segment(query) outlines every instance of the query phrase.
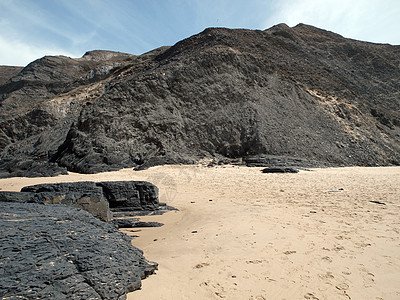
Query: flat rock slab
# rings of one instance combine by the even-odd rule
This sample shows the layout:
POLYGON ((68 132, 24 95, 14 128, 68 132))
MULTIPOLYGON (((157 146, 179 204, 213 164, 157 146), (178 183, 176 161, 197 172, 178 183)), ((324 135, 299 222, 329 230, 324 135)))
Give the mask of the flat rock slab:
POLYGON ((142 181, 113 181, 111 182, 78 182, 66 183, 44 184, 29 186, 22 188, 20 192, 12 192, 0 191, 0 201, 5 202, 35 203, 42 204, 63 204, 83 209, 89 212, 95 216, 105 221, 111 220, 112 216, 111 211, 153 211, 158 210, 159 206, 158 193, 158 188, 154 185, 148 182, 142 181))
POLYGON ((277 167, 269 167, 262 170, 262 173, 296 173, 300 172, 298 170, 293 168, 277 167))
POLYGON ((120 232, 113 226, 94 217, 86 211, 63 205, 44 205, 32 203, 0 202, 0 299, 124 299, 127 292, 140 288, 142 279, 155 271, 157 265, 148 262, 143 256, 142 251, 132 246, 130 238, 120 232))
POLYGON ((137 218, 126 218, 124 219, 115 219, 113 220, 113 224, 118 228, 136 228, 155 227, 159 227, 163 226, 163 224, 158 222, 154 222, 150 221, 150 222, 139 221, 139 219, 137 218))
POLYGON ((98 186, 93 182, 74 182, 71 183, 42 184, 24 187, 20 190, 21 197, 25 194, 31 195, 32 200, 28 202, 44 204, 63 204, 83 209, 89 212, 95 216, 105 221, 109 221, 111 219, 111 215, 109 207, 109 203, 103 193, 102 188, 98 186))

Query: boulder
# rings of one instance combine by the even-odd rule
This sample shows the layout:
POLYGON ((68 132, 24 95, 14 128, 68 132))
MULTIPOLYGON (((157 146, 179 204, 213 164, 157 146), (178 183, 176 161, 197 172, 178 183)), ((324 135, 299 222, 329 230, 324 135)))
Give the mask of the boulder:
POLYGON ((21 194, 29 194, 35 201, 30 202, 49 204, 64 204, 70 206, 81 208, 89 212, 95 216, 105 221, 111 220, 111 214, 109 208, 109 204, 107 200, 104 196, 102 188, 98 186, 93 182, 76 182, 72 183, 41 184, 32 186, 28 186, 21 189, 21 194))
POLYGON ((157 210, 159 205, 158 194, 158 188, 154 185, 148 182, 142 181, 114 181, 110 182, 100 182, 95 184, 101 188, 105 197, 109 203, 112 211, 121 211, 144 210, 157 210))
POLYGON ((130 238, 119 231, 113 226, 94 217, 86 211, 64 205, 43 205, 34 203, 0 202, 0 251, 2 259, 0 265, 0 299, 125 299, 126 293, 139 289, 141 285, 141 279, 153 273, 158 265, 148 262, 143 256, 142 251, 132 246, 130 238))
POLYGON ((114 182, 80 182, 66 183, 40 184, 31 186, 23 187, 20 192, 14 192, 0 191, 0 201, 7 202, 21 202, 45 204, 62 204, 84 209, 99 218, 105 221, 110 221, 112 217, 111 211, 121 212, 140 211, 153 211, 158 210, 159 206, 158 193, 158 188, 149 182, 141 181, 116 181, 114 182))

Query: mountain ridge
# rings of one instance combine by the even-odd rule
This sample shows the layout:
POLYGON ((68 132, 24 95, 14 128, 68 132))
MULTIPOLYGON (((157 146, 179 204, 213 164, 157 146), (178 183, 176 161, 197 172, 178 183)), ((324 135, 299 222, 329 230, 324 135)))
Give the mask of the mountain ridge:
POLYGON ((370 43, 347 39, 337 34, 307 25, 301 24, 291 28, 282 23, 263 31, 242 29, 209 28, 170 47, 159 48, 139 56, 125 56, 102 77, 78 81, 68 90, 62 83, 59 91, 39 89, 39 95, 22 102, 17 89, 9 93, 4 93, 7 83, 0 87, 1 99, 0 115, 6 116, 0 126, 0 143, 2 176, 30 175, 39 176, 45 167, 55 174, 64 168, 75 172, 91 173, 129 167, 141 168, 164 163, 194 163, 204 158, 225 161, 258 157, 260 162, 268 163, 268 157, 282 157, 287 164, 300 163, 309 166, 383 165, 400 164, 400 138, 400 46, 370 43), (25 104, 39 99, 39 103, 33 109, 25 104), (14 103, 18 101, 24 103, 25 111, 14 103))

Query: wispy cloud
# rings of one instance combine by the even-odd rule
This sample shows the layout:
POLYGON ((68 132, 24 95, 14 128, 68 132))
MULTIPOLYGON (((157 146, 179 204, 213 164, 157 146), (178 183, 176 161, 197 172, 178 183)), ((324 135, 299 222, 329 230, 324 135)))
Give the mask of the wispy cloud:
POLYGON ((3 64, 17 66, 25 66, 32 61, 47 55, 63 55, 71 57, 77 57, 82 54, 73 54, 69 53, 62 49, 46 48, 42 48, 31 46, 20 41, 11 41, 0 36, 0 54, 1 60, 0 64, 3 64))
POLYGON ((0 64, 10 64, 25 65, 31 61, 44 55, 57 54, 80 56, 86 51, 97 49, 112 50, 140 54, 160 46, 171 45, 208 27, 217 26, 233 28, 265 29, 282 22, 292 26, 301 22, 330 30, 351 38, 369 41, 400 44, 400 36, 397 31, 400 26, 400 2, 396 0, 258 0, 243 1, 239 0, 162 0, 48 0, 0 0, 0 64))
POLYGON ((75 49, 74 45, 86 40, 90 33, 82 32, 75 32, 60 25, 61 20, 54 14, 40 7, 36 1, 11 1, 5 0, 0 3, 0 64, 24 66, 34 60, 47 55, 62 55, 74 57, 81 56, 84 52, 75 49))
POLYGON ((29 33, 33 30, 42 31, 53 34, 64 39, 71 40, 72 35, 70 31, 65 30, 65 28, 61 27, 59 23, 60 21, 55 15, 47 11, 37 4, 41 2, 23 1, 20 2, 16 1, 9 1, 5 0, 0 5, 1 9, 6 12, 7 16, 3 15, 3 19, 14 20, 7 28, 2 28, 1 32, 10 31, 16 33, 18 26, 26 30, 24 32, 18 31, 19 34, 24 35, 24 33, 29 33))
POLYGON ((398 28, 400 28, 400 6, 398 0, 326 0, 322 1, 318 0, 282 0, 277 2, 274 8, 274 13, 268 19, 266 23, 266 28, 277 23, 287 23, 290 27, 300 23, 304 23, 330 30, 343 35, 346 37, 375 42, 388 42, 394 44, 400 44, 400 37, 398 33, 398 28))

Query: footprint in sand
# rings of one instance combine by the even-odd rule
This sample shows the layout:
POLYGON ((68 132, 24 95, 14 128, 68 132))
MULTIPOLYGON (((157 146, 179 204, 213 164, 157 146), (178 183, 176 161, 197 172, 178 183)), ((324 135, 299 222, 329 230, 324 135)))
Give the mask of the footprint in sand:
POLYGON ((334 274, 333 276, 332 272, 325 272, 327 273, 319 274, 317 275, 322 279, 332 279, 334 278, 334 274))
POLYGON ((346 249, 344 247, 340 245, 337 245, 332 249, 337 252, 344 250, 346 249))
POLYGON ((323 258, 322 256, 322 260, 324 260, 328 262, 332 262, 332 258, 328 256, 324 256, 323 258))
POLYGON ((216 284, 209 282, 211 281, 206 281, 208 282, 203 282, 199 285, 205 287, 213 292, 213 294, 220 298, 226 298, 225 294, 225 290, 224 289, 219 283, 214 283, 216 284))
POLYGON ((250 296, 249 300, 265 300, 268 298, 265 298, 265 297, 261 295, 256 295, 258 296, 250 296))
POLYGON ((306 299, 310 299, 316 300, 320 299, 313 294, 313 293, 308 293, 304 295, 305 300, 306 299))
POLYGON ((355 244, 355 247, 360 248, 364 248, 372 245, 370 244, 372 243, 358 242, 353 243, 355 244))
POLYGON ((374 274, 370 272, 364 267, 360 268, 360 270, 362 272, 362 276, 364 284, 364 287, 371 287, 375 282, 374 278, 375 276, 374 274))
POLYGON ((347 290, 349 287, 349 285, 345 283, 341 283, 341 284, 336 285, 336 288, 339 290, 347 290))
POLYGON ((346 291, 349 289, 349 285, 346 283, 341 283, 337 285, 336 286, 336 287, 340 292, 341 290, 341 294, 345 296, 349 299, 351 299, 351 298, 347 293, 346 291))
POLYGON ((204 267, 209 266, 209 263, 200 263, 196 265, 195 264, 194 269, 199 269, 204 267))

